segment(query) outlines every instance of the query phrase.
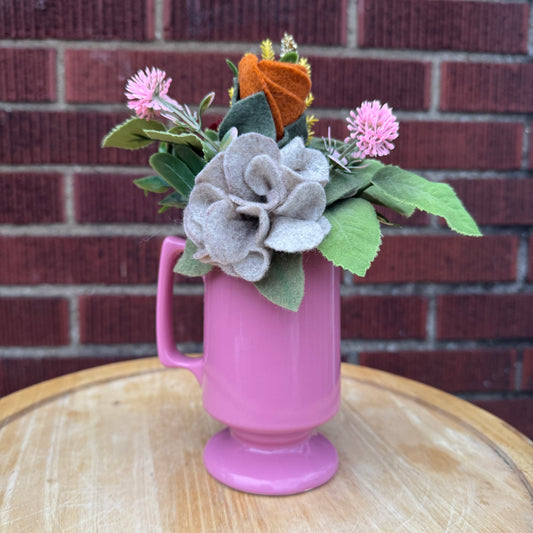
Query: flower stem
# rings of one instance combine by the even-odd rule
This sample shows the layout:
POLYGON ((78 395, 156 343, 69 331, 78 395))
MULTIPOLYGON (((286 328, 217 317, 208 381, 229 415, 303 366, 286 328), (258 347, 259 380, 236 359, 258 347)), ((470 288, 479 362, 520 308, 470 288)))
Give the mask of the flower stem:
POLYGON ((154 98, 160 103, 161 107, 177 117, 177 120, 174 120, 175 123, 183 125, 191 132, 195 134, 212 147, 217 153, 221 149, 202 131, 201 124, 194 116, 184 110, 183 107, 178 104, 177 105, 161 97, 154 98))

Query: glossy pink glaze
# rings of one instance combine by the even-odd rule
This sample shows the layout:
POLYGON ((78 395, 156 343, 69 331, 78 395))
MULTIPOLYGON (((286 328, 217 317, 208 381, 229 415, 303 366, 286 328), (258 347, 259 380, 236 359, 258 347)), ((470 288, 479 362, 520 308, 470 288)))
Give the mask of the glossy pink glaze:
POLYGON ((159 274, 157 302, 157 341, 160 360, 165 366, 186 368, 196 376, 202 388, 204 407, 209 414, 230 427, 232 431, 213 437, 207 447, 204 457, 208 470, 221 481, 240 489, 267 494, 286 494, 307 490, 324 482, 332 476, 337 466, 336 451, 324 437, 318 438, 312 429, 333 417, 339 408, 340 396, 340 350, 339 271, 318 252, 304 253, 305 294, 299 310, 294 312, 276 306, 261 295, 252 283, 225 274, 216 268, 204 277, 204 357, 191 359, 176 349, 172 331, 172 297, 173 267, 185 244, 181 238, 169 237, 163 243, 159 274), (280 461, 294 462, 292 458, 303 454, 308 457, 304 462, 300 461, 290 481, 284 479, 280 461), (251 474, 247 479, 244 471, 230 475, 237 464, 245 465, 251 474), (265 449, 277 454, 274 463, 265 454, 265 449), (315 456, 309 458, 310 448, 315 456))

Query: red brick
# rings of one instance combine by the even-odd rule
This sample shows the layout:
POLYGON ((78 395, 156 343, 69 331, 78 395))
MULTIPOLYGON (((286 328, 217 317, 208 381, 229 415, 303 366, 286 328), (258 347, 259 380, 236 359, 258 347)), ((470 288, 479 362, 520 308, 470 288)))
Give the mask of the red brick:
POLYGON ((0 345, 7 346, 47 346, 65 345, 69 343, 69 308, 67 300, 60 298, 0 298, 0 339, 0 345))
MULTIPOLYGON (((404 168, 417 169, 460 169, 483 170, 512 170, 521 168, 523 127, 521 123, 508 122, 500 123, 484 122, 422 122, 400 122, 399 137, 395 142, 395 148, 390 155, 382 159, 385 163, 395 164, 404 168)), ((331 126, 332 137, 343 139, 347 134, 346 121, 321 119, 316 128, 317 135, 327 135, 327 127, 331 126)))
MULTIPOLYGON (((82 296, 79 303, 80 311, 80 339, 82 343, 155 343, 155 298, 151 296, 106 296, 82 296)), ((175 297, 174 312, 174 334, 176 342, 201 342, 203 338, 203 297, 199 295, 181 295, 175 297)))
POLYGON ((452 235, 444 236, 385 236, 378 255, 364 279, 354 275, 354 281, 361 283, 439 282, 445 283, 460 282, 514 281, 516 275, 516 262, 518 239, 514 236, 486 236, 482 238, 471 238, 452 235), (495 256, 498 260, 494 261, 495 256))
POLYGON ((114 126, 127 118, 129 114, 101 114, 94 112, 66 112, 0 111, 0 128, 3 134, 0 138, 0 163, 5 164, 83 164, 94 165, 98 164, 123 165, 147 165, 148 155, 156 148, 150 148, 134 151, 100 147, 102 139, 114 126))
POLYGON ((533 111, 533 64, 454 63, 443 63, 441 78, 441 94, 440 109, 446 111, 527 113, 533 111))
POLYGON ((64 221, 63 189, 63 179, 61 175, 50 173, 0 173, 0 223, 17 224, 48 223, 64 221))
POLYGON ((137 283, 156 283, 160 246, 160 239, 145 239, 141 237, 49 237, 23 236, 1 236, 0 241, 0 255, 3 259, 3 265, 0 271, 0 284, 28 284, 49 283, 53 284, 102 283, 116 284, 137 283))
POLYGON ((131 180, 147 175, 127 175, 105 174, 84 174, 76 175, 74 181, 76 220, 81 223, 181 223, 182 217, 182 211, 178 209, 173 209, 161 214, 157 213, 160 207, 157 203, 165 196, 156 194, 145 195, 143 191, 133 184, 131 180))
POLYGON ((215 104, 228 106, 229 100, 227 89, 232 85, 232 74, 226 63, 226 57, 237 62, 241 55, 221 53, 202 53, 158 52, 139 50, 67 50, 65 54, 66 84, 66 101, 77 103, 126 102, 124 91, 127 80, 140 69, 150 66, 161 67, 173 81, 168 94, 180 102, 197 105, 206 94, 212 91, 216 93, 215 104))
POLYGON ((437 339, 530 339, 533 333, 533 294, 468 294, 466 295, 447 295, 439 296, 437 300, 437 311, 438 315, 437 334, 437 339))
POLYGON ((123 356, 107 356, 88 357, 83 356, 51 357, 4 357, 0 358, 0 396, 6 395, 18 390, 55 377, 106 364, 131 359, 131 357, 123 356))
POLYGON ((362 101, 376 99, 386 102, 395 109, 418 110, 428 110, 430 85, 431 64, 415 61, 399 61, 377 60, 355 58, 314 56, 309 58, 312 70, 314 105, 318 107, 335 108, 342 107, 355 109, 362 101))
POLYGON ((210 0, 198 0, 194 2, 183 0, 165 0, 165 38, 169 40, 216 41, 238 41, 259 42, 267 37, 277 45, 285 32, 292 34, 298 44, 327 45, 344 45, 346 41, 346 0, 331 2, 324 0, 278 0, 266 2, 252 2, 245 0, 214 2, 210 0))
POLYGON ((5 0, 0 5, 0 39, 44 39, 49 38, 75 40, 121 40, 144 41, 153 39, 154 34, 153 23, 153 0, 125 0, 118 2, 107 0, 96 2, 81 2, 77 0, 48 0, 41 2, 21 2, 17 0, 5 0))
POLYGON ((499 417, 531 439, 533 439, 533 397, 526 397, 522 398, 499 399, 491 400, 479 400, 473 401, 473 403, 499 417))
POLYGON ((380 339, 425 338, 426 334, 426 315, 427 303, 423 298, 408 296, 343 296, 341 300, 341 338, 370 339, 380 339))
POLYGON ((56 100, 55 51, 50 49, 7 49, 0 49, 0 71, 2 75, 0 79, 0 101, 15 102, 47 102, 56 100))
POLYGON ((528 178, 508 179, 493 178, 485 179, 454 179, 448 181, 478 224, 485 225, 499 225, 503 226, 524 225, 533 225, 533 180, 528 178))
POLYGON ((528 348, 524 350, 522 364, 522 378, 520 386, 521 390, 533 390, 533 348, 528 348))
POLYGON ((527 276, 528 281, 533 281, 533 236, 532 234, 529 238, 528 243, 529 243, 528 247, 529 251, 529 257, 528 274, 528 278, 527 276))
POLYGON ((527 53, 527 35, 529 10, 527 4, 519 3, 507 3, 437 0, 360 0, 358 4, 359 21, 358 25, 359 43, 361 47, 434 50, 462 50, 474 52, 527 53))
POLYGON ((365 352, 359 354, 359 364, 368 366, 410 378, 450 392, 472 392, 513 390, 517 355, 515 350, 465 350, 449 351, 440 350, 436 351, 365 352))

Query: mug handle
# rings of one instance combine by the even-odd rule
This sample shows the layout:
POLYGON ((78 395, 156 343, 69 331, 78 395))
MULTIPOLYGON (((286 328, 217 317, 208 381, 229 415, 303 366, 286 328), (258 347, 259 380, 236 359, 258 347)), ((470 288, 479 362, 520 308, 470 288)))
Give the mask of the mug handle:
POLYGON ((204 357, 187 357, 176 348, 173 331, 173 269, 178 258, 185 249, 185 240, 178 237, 166 237, 163 242, 161 251, 157 289, 156 312, 156 336, 159 359, 164 366, 184 368, 192 372, 201 385, 204 362, 204 357))

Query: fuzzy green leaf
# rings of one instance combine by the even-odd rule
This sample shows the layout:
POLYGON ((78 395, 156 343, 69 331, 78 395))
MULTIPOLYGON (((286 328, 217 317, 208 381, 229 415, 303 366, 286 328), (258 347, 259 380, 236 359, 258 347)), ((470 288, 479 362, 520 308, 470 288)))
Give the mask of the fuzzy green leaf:
POLYGON ((270 267, 265 277, 259 281, 255 283, 257 290, 270 301, 275 304, 291 311, 297 311, 300 305, 304 295, 305 276, 304 275, 302 254, 273 253, 270 267))
POLYGON ((375 210, 371 204, 362 198, 351 198, 338 202, 327 208, 324 214, 333 228, 318 247, 322 254, 336 266, 340 266, 359 276, 364 276, 378 252, 381 242, 380 225, 375 210))
POLYGON ((156 153, 151 156, 149 162, 153 169, 172 187, 186 198, 188 198, 194 185, 195 176, 184 162, 172 155, 167 153, 156 153))
POLYGON ((451 186, 444 183, 435 183, 395 166, 387 166, 377 173, 372 180, 374 186, 382 192, 401 203, 444 218, 451 229, 462 234, 472 236, 481 236, 481 232, 473 219, 467 211, 451 186))
POLYGON ((146 129, 159 132, 166 131, 165 126, 160 122, 153 120, 147 120, 133 117, 128 119, 124 122, 116 126, 106 135, 102 141, 102 147, 112 147, 133 150, 145 147, 152 143, 153 139, 148 136, 145 132, 146 129))
POLYGON ((166 181, 159 176, 146 176, 148 177, 139 178, 132 181, 138 187, 142 189, 147 193, 149 192, 156 193, 163 193, 169 190, 170 186, 166 181))
POLYGON ((146 136, 153 140, 175 144, 181 144, 190 145, 196 148, 201 149, 202 144, 200 138, 194 134, 190 133, 175 133, 168 131, 161 131, 146 129, 144 131, 145 136, 146 136))
POLYGON ((208 273, 213 267, 213 265, 204 263, 194 259, 193 255, 197 252, 197 247, 191 239, 187 239, 184 251, 177 262, 174 268, 174 272, 180 274, 191 277, 202 276, 208 273))

